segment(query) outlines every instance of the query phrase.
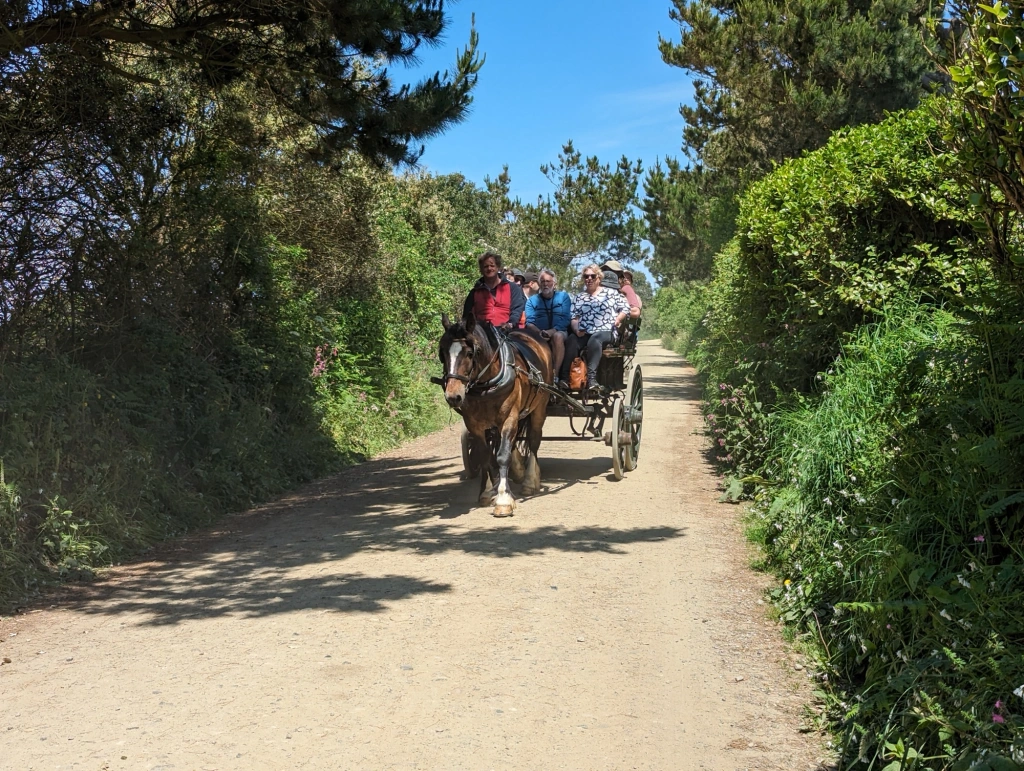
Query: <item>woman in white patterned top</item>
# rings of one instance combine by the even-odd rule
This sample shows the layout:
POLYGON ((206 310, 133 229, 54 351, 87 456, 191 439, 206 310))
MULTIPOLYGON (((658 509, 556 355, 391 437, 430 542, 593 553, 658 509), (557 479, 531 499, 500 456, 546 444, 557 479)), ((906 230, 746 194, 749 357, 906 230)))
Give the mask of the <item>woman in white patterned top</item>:
POLYGON ((603 347, 612 342, 615 328, 629 315, 630 307, 625 297, 617 291, 601 287, 602 272, 597 264, 588 264, 583 270, 584 291, 572 299, 570 327, 560 379, 567 382, 569 366, 574 358, 582 353, 587 365, 587 390, 597 390, 596 374, 603 347))

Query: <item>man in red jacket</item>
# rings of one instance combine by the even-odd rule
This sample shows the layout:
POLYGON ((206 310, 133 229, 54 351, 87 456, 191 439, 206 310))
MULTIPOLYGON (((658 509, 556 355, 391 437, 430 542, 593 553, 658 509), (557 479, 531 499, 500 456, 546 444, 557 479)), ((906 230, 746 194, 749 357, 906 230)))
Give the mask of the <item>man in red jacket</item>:
POLYGON ((525 297, 519 284, 507 280, 501 275, 502 258, 493 252, 486 252, 477 259, 481 277, 471 290, 464 305, 463 317, 472 312, 477 321, 490 321, 494 326, 509 330, 520 327, 524 317, 525 297))

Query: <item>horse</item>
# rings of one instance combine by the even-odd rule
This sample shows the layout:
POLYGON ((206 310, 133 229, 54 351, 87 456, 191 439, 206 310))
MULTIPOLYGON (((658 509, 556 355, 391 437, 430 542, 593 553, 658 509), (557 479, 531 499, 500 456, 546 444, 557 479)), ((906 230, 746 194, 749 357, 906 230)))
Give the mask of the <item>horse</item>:
POLYGON ((478 323, 471 313, 454 324, 442 314, 444 333, 438 345, 444 376, 436 382, 442 384, 446 401, 456 411, 460 413, 471 436, 470 457, 483 458, 479 502, 483 506, 494 504, 493 517, 512 517, 516 503, 508 484, 510 463, 517 440, 524 439, 527 449, 523 479, 523 495, 535 495, 540 489, 540 471, 537 459, 549 395, 534 383, 540 378, 550 386, 553 375, 550 350, 544 342, 526 332, 514 331, 505 336, 489 323, 478 323))

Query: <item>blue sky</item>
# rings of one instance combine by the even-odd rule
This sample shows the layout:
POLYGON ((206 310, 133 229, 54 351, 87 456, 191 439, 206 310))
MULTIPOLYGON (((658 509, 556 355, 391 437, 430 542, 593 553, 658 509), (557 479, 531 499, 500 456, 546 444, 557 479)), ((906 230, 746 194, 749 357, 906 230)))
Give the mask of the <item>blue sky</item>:
POLYGON ((482 186, 484 176, 497 177, 504 163, 509 166, 513 196, 529 202, 554 190, 538 169, 541 164, 555 160, 563 144, 570 138, 583 155, 598 155, 603 162, 613 162, 623 155, 651 166, 658 157, 679 156, 683 123, 678 111, 680 104, 692 100, 692 87, 686 72, 662 63, 657 47, 658 35, 677 41, 679 27, 669 19, 670 0, 543 0, 463 0, 445 5, 450 22, 443 46, 422 53, 420 67, 430 73, 450 67, 457 51, 466 45, 473 14, 485 59, 470 116, 461 124, 428 142, 420 164, 435 173, 459 172, 482 186))

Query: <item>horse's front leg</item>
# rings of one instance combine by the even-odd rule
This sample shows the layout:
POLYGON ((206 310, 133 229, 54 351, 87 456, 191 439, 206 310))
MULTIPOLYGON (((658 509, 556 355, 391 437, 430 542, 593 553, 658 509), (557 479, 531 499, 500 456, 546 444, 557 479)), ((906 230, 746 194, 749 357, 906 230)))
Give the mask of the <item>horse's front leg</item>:
POLYGON ((507 418, 501 430, 501 440, 496 458, 498 469, 497 495, 494 500, 494 506, 493 517, 508 517, 513 515, 515 507, 515 500, 511 493, 509 485, 509 464, 511 459, 513 442, 516 434, 518 419, 518 414, 513 414, 507 418))

